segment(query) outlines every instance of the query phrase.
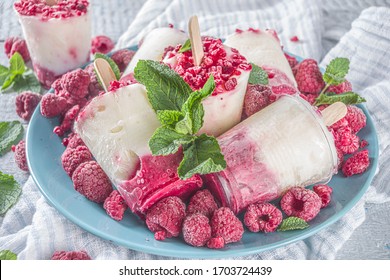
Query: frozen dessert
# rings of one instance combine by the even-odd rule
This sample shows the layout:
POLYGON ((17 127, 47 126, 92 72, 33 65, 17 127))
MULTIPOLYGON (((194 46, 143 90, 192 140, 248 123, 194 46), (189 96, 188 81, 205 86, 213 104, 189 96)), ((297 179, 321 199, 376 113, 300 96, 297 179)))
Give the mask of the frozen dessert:
POLYGON ((204 54, 203 60, 199 66, 194 65, 194 62, 191 49, 184 51, 180 50, 183 45, 178 45, 172 50, 168 51, 162 61, 178 73, 190 86, 194 90, 200 90, 208 79, 210 75, 213 75, 216 87, 213 93, 202 102, 205 111, 203 127, 200 129, 199 134, 204 133, 209 135, 218 136, 238 123, 241 119, 242 109, 249 76, 252 68, 244 56, 241 55, 236 49, 225 46, 220 39, 209 37, 203 37, 202 39, 204 54))
POLYGON ((47 88, 61 75, 69 71, 79 67, 89 60, 91 37, 91 22, 89 2, 85 0, 71 0, 65 1, 59 0, 56 5, 51 6, 47 5, 45 1, 39 0, 20 0, 13 5, 18 15, 28 47, 35 72, 39 81, 47 88))
POLYGON ((208 186, 224 206, 230 207, 235 213, 239 213, 252 203, 269 201, 278 197, 289 188, 295 186, 306 186, 320 182, 327 182, 337 170, 337 154, 333 138, 319 114, 306 101, 296 96, 285 95, 272 104, 253 115, 219 137, 218 141, 227 163, 227 168, 221 172, 205 175, 206 181, 208 186))
POLYGON ((137 64, 139 60, 153 60, 158 61, 162 59, 167 49, 171 48, 179 44, 183 44, 189 37, 183 32, 177 29, 169 27, 163 27, 154 29, 143 38, 140 43, 137 51, 124 72, 123 75, 124 76, 128 75, 134 72, 134 69, 137 64))
POLYGON ((177 174, 177 167, 181 159, 181 152, 168 156, 152 157, 148 144, 149 139, 160 124, 155 113, 148 100, 144 86, 139 84, 132 84, 96 97, 80 112, 75 124, 75 130, 108 176, 124 198, 130 209, 137 214, 143 215, 156 201, 168 196, 175 195, 184 198, 203 185, 201 178, 197 175, 185 180, 180 180, 177 174))

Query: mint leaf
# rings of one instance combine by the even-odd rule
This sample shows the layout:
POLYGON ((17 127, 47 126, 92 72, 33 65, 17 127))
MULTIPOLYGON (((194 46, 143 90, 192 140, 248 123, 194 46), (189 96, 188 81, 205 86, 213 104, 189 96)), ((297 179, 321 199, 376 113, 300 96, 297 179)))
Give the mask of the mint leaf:
POLYGON ((157 116, 160 122, 163 126, 167 126, 174 125, 182 118, 183 118, 183 114, 181 112, 173 110, 161 110, 157 111, 157 116))
POLYGON ((2 85, 1 90, 3 91, 11 87, 13 83, 16 76, 17 75, 11 74, 9 74, 5 79, 2 85))
POLYGON ((0 156, 4 155, 4 154, 10 150, 12 145, 17 144, 21 139, 23 135, 23 128, 22 124, 18 121, 13 121, 11 122, 0 122, 0 156))
POLYGON ((24 61, 21 55, 17 52, 15 52, 12 56, 9 61, 10 65, 9 69, 10 73, 11 73, 16 76, 16 75, 20 75, 24 73, 26 68, 25 65, 24 61))
POLYGON ((291 230, 304 229, 310 226, 309 225, 305 220, 297 217, 289 217, 285 219, 284 219, 281 224, 278 230, 279 231, 287 231, 291 230))
POLYGON ((326 68, 323 78, 326 84, 329 85, 336 85, 340 84, 345 81, 345 77, 349 70, 349 66, 350 62, 347 58, 336 58, 331 61, 330 62, 326 68))
POLYGON ((0 260, 17 260, 17 256, 16 254, 9 250, 3 250, 1 251, 0 252, 0 260))
POLYGON ((189 112, 186 112, 184 118, 175 124, 175 131, 182 134, 193 134, 193 123, 189 112))
POLYGON ((202 134, 196 138, 194 142, 189 145, 184 147, 184 156, 178 168, 178 174, 180 178, 184 180, 189 178, 195 174, 207 174, 220 171, 226 168, 226 163, 220 149, 219 145, 217 141, 214 137, 207 136, 206 134, 202 134))
POLYGON ((149 147, 153 155, 166 155, 176 153, 180 147, 182 145, 191 143, 194 139, 194 137, 190 135, 185 135, 177 132, 173 129, 168 127, 159 127, 154 133, 149 141, 149 147))
POLYGON ((252 67, 252 70, 251 70, 248 82, 250 84, 259 84, 266 85, 270 82, 268 80, 268 76, 267 72, 260 67, 252 63, 250 63, 252 67))
POLYGON ((181 53, 186 51, 191 50, 191 43, 190 39, 187 39, 186 41, 181 47, 178 52, 181 53))
POLYGON ((12 175, 5 174, 0 171, 0 215, 4 215, 9 208, 16 202, 21 192, 21 189, 18 183, 17 183, 12 175))
POLYGON ((314 105, 317 106, 327 104, 332 104, 339 101, 342 102, 347 105, 356 104, 357 104, 365 102, 367 101, 362 97, 356 93, 352 92, 347 92, 339 94, 331 93, 321 93, 316 99, 314 105))
POLYGON ((117 80, 119 80, 121 76, 121 73, 119 68, 115 62, 108 56, 104 54, 100 53, 95 53, 94 55, 94 59, 101 58, 107 61, 112 69, 114 73, 117 80))
POLYGON ((6 80, 10 73, 9 74, 9 69, 6 67, 2 65, 0 65, 0 85, 2 86, 5 80, 6 80))
POLYGON ((182 106, 189 96, 192 91, 189 85, 173 70, 167 66, 156 61, 148 60, 140 60, 137 64, 134 70, 135 79, 146 87, 149 100, 155 111, 162 110, 172 110, 181 111, 182 106))
POLYGON ((19 75, 15 77, 13 87, 12 85, 12 90, 19 93, 25 91, 30 91, 40 93, 41 89, 41 85, 34 73, 31 69, 27 70, 23 75, 19 75))

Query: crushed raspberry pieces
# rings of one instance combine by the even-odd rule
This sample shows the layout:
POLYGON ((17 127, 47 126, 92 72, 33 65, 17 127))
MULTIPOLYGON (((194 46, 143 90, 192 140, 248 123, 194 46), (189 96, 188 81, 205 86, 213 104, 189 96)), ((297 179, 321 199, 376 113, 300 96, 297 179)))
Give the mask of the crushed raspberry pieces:
POLYGON ((186 207, 183 201, 178 197, 174 196, 170 196, 162 199, 156 203, 147 211, 146 216, 146 224, 149 230, 155 233, 155 240, 164 240, 165 238, 176 237, 180 234, 183 221, 186 215, 185 209, 186 207))
POLYGON ((370 164, 369 154, 368 150, 363 150, 353 155, 345 161, 342 167, 342 171, 344 175, 348 177, 353 175, 360 174, 366 171, 366 170, 370 164))
POLYGON ((209 218, 204 215, 200 213, 196 213, 190 215, 185 218, 183 223, 182 230, 183 237, 185 242, 193 246, 198 247, 204 246, 211 237, 211 228, 209 224, 209 218))
POLYGON ((279 225, 282 221, 283 217, 282 216, 282 212, 273 205, 269 203, 259 203, 255 204, 251 204, 246 211, 244 217, 244 223, 249 230, 253 232, 257 232, 261 231, 266 233, 275 231, 279 225))
POLYGON ((30 56, 28 48, 25 40, 21 38, 15 37, 11 37, 7 38, 4 44, 5 55, 6 54, 8 58, 11 58, 14 53, 17 52, 21 55, 23 59, 26 63, 30 61, 30 56))
POLYGON ((224 247, 225 245, 225 241, 223 237, 214 237, 210 239, 209 240, 206 245, 207 245, 208 248, 213 249, 220 249, 224 247))
POLYGON ((270 104, 270 97, 272 93, 271 89, 267 86, 263 85, 254 85, 248 84, 246 92, 244 99, 244 112, 246 117, 248 117, 254 114, 270 104))
POLYGON ((203 190, 197 191, 190 199, 190 200, 187 207, 187 215, 193 214, 196 213, 200 213, 204 215, 210 219, 214 212, 218 207, 216 201, 215 201, 213 196, 209 190, 205 189, 203 190))
POLYGON ((88 72, 84 70, 80 69, 76 69, 76 70, 66 73, 61 77, 61 88, 70 94, 70 96, 77 99, 77 98, 81 98, 85 97, 88 93, 88 89, 90 81, 90 76, 88 72))
POLYGON ((107 36, 103 35, 99 35, 99 36, 94 37, 91 42, 91 54, 100 53, 106 54, 110 52, 115 46, 114 42, 107 36))
POLYGON ((65 113, 64 117, 60 125, 61 126, 56 126, 53 131, 56 134, 61 137, 72 128, 72 126, 80 110, 80 106, 79 105, 75 105, 65 113))
POLYGON ((124 199, 117 190, 113 190, 109 196, 105 199, 103 206, 109 216, 115 220, 119 221, 123 219, 124 213, 127 208, 127 205, 124 199))
POLYGON ((14 152, 14 158, 16 163, 21 170, 25 171, 29 171, 29 170, 26 157, 26 144, 24 140, 21 140, 17 145, 12 147, 12 149, 14 152))
POLYGON ((41 113, 44 117, 49 118, 55 117, 60 115, 65 112, 68 106, 67 100, 63 97, 51 93, 47 93, 42 97, 41 108, 40 106, 41 113))
POLYGON ((109 196, 112 191, 112 185, 109 179, 100 166, 96 161, 87 161, 82 163, 77 167, 73 173, 72 178, 75 190, 77 191, 93 202, 100 203, 104 202, 107 197, 109 196))
POLYGON ((72 148, 68 147, 64 152, 61 157, 61 160, 63 168, 67 174, 71 177, 76 168, 82 163, 88 161, 92 160, 92 155, 89 150, 86 146, 77 146, 79 147, 72 148))
POLYGON ((90 256, 84 251, 55 251, 51 258, 51 260, 91 260, 90 256))
POLYGON ((16 97, 15 102, 16 108, 16 112, 18 116, 27 121, 29 121, 35 109, 39 103, 42 97, 40 94, 29 91, 26 91, 21 93, 16 97))
POLYGON ((352 85, 349 81, 345 80, 344 82, 338 85, 332 85, 328 87, 327 92, 332 92, 338 94, 344 93, 347 92, 352 91, 352 85))
POLYGON ((290 41, 293 42, 298 42, 299 40, 298 36, 294 36, 290 38, 290 41))
POLYGON ((317 63, 314 59, 305 59, 294 67, 295 78, 298 86, 299 91, 303 93, 317 94, 321 91, 325 84, 322 77, 322 73, 321 73, 317 63))
POLYGON ((133 57, 135 53, 135 51, 130 50, 126 49, 122 49, 122 50, 115 51, 112 55, 111 58, 117 65, 120 71, 123 72, 126 68, 130 62, 133 57))
POLYGON ((229 208, 225 207, 221 207, 215 211, 210 221, 212 232, 212 237, 223 237, 225 244, 236 242, 240 241, 244 232, 243 224, 234 214, 229 208))
POLYGON ((311 220, 316 217, 320 210, 322 203, 321 199, 314 191, 300 187, 293 187, 288 190, 283 196, 280 202, 281 208, 285 212, 287 216, 294 216, 302 219, 307 222, 311 220))
POLYGON ((331 200, 331 195, 333 191, 333 190, 330 186, 326 185, 317 185, 313 187, 313 191, 320 197, 322 202, 321 207, 322 208, 324 208, 328 206, 331 200))
POLYGON ((298 61, 295 57, 288 55, 290 54, 284 53, 285 56, 292 70, 298 63, 298 61))

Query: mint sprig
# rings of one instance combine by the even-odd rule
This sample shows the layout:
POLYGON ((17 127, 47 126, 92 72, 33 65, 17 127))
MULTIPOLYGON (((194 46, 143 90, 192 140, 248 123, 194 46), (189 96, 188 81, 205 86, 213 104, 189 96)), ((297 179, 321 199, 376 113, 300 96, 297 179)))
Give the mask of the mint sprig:
POLYGON ((156 130, 149 141, 149 147, 153 155, 167 155, 175 153, 181 148, 183 149, 183 158, 178 168, 178 174, 181 179, 187 179, 196 174, 206 174, 220 171, 226 168, 226 163, 218 143, 214 137, 204 134, 200 135, 196 135, 203 125, 204 109, 202 103, 204 99, 211 95, 215 88, 215 84, 213 76, 209 77, 202 89, 194 92, 185 81, 175 72, 167 66, 154 61, 146 60, 140 60, 134 70, 135 78, 141 83, 145 85, 150 103, 156 112, 162 126, 156 130))
POLYGON ((0 215, 4 215, 11 206, 15 204, 21 192, 21 188, 12 175, 5 174, 0 171, 0 215))
POLYGON ((317 106, 328 104, 332 104, 336 102, 342 102, 347 105, 353 104, 357 104, 362 103, 367 101, 362 97, 356 93, 352 92, 347 92, 339 94, 336 94, 331 92, 327 92, 325 93, 321 93, 316 99, 314 105, 317 106))
POLYGON ((267 72, 265 70, 258 66, 252 63, 251 62, 252 69, 250 73, 249 79, 248 82, 250 84, 255 84, 253 85, 259 84, 266 85, 269 83, 268 76, 267 72))
POLYGON ((191 43, 190 39, 187 39, 186 41, 181 47, 178 52, 181 53, 186 51, 191 50, 191 43))
POLYGON ((10 66, 8 68, 0 64, 0 84, 1 86, 0 91, 4 93, 13 91, 18 92, 26 91, 41 92, 41 86, 35 75, 32 70, 26 67, 22 57, 18 52, 15 52, 9 61, 10 66))
POLYGON ((9 250, 3 250, 1 251, 0 252, 0 260, 17 260, 17 256, 16 254, 9 250))
POLYGON ((331 62, 327 65, 324 75, 323 73, 323 78, 326 84, 329 85, 336 85, 340 84, 345 81, 345 77, 347 74, 349 70, 349 63, 350 65, 349 59, 345 58, 341 58, 339 57, 329 61, 331 62))
POLYGON ((284 218, 278 229, 278 231, 287 231, 300 229, 304 229, 310 226, 309 225, 305 220, 297 217, 289 217, 285 219, 284 218))
POLYGON ((14 121, 10 122, 0 122, 0 156, 4 155, 6 152, 10 151, 12 145, 17 144, 21 139, 23 135, 23 131, 24 131, 22 124, 18 121, 14 121))

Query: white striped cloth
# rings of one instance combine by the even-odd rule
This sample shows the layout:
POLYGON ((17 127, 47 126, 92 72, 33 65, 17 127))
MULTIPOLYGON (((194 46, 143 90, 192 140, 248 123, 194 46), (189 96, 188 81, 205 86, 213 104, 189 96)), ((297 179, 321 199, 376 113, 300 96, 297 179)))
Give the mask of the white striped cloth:
MULTIPOLYGON (((390 98, 388 94, 390 88, 390 10, 388 1, 348 1, 341 4, 335 0, 323 1, 301 0, 281 1, 203 0, 197 1, 175 0, 147 0, 119 41, 116 48, 134 45, 151 29, 172 23, 175 27, 186 30, 188 17, 197 13, 203 34, 225 37, 237 28, 245 29, 249 27, 272 28, 277 30, 286 50, 304 57, 310 57, 319 60, 323 66, 333 58, 339 56, 349 57, 351 61, 351 70, 348 77, 355 89, 367 99, 367 107, 375 123, 379 138, 380 149, 379 170, 368 191, 355 207, 334 224, 307 239, 283 247, 258 254, 241 257, 239 259, 334 259, 339 250, 365 218, 365 203, 382 203, 390 201, 390 186, 386 181, 390 176, 390 134, 390 98), (296 35, 301 39, 299 44, 291 42, 289 38, 296 35)), ((55 250, 76 250, 85 249, 93 259, 169 259, 164 257, 134 251, 114 245, 83 230, 69 221, 46 202, 30 177, 23 187, 23 193, 17 204, 5 216, 0 218, 0 249, 10 249, 18 254, 19 259, 49 259, 55 250)), ((9 154, 0 160, 0 169, 5 172, 17 174, 20 181, 28 176, 18 172, 9 154)), ((3 105, 12 103, 14 99, 0 96, 0 115, 11 114, 3 105)))

